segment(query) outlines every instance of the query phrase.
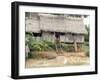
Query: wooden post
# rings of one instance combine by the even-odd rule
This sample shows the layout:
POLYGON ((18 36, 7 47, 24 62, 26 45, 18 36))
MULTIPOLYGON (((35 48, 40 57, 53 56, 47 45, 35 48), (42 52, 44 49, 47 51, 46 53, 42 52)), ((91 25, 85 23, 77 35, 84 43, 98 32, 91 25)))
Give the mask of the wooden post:
POLYGON ((74 41, 74 47, 76 53, 77 51, 77 43, 78 42, 74 41))

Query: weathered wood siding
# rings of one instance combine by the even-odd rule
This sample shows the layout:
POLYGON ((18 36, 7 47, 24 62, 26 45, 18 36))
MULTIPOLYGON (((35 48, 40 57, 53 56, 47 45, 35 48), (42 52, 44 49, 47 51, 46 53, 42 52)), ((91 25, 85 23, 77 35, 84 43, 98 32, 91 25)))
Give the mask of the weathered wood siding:
POLYGON ((84 41, 84 35, 76 35, 68 34, 64 34, 66 35, 61 35, 60 38, 61 42, 66 42, 73 43, 75 41, 81 43, 85 42, 84 41))
POLYGON ((55 38, 55 35, 50 33, 51 32, 43 32, 42 35, 42 40, 46 40, 54 42, 55 38))
POLYGON ((84 35, 75 35, 74 38, 75 41, 81 43, 85 42, 84 41, 84 35))

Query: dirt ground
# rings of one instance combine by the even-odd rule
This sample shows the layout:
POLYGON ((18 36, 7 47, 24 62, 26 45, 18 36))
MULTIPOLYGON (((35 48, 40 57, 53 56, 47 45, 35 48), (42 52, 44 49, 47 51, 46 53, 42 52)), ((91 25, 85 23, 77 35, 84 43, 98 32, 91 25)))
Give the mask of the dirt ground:
POLYGON ((27 59, 25 63, 27 64, 25 64, 26 66, 24 67, 28 68, 32 68, 39 67, 37 68, 44 67, 53 67, 68 66, 75 66, 84 65, 88 65, 89 63, 89 57, 85 56, 85 53, 83 52, 72 52, 66 53, 68 52, 63 52, 63 54, 59 54, 59 55, 55 52, 40 52, 42 53, 38 53, 43 57, 45 58, 40 59, 36 59, 30 58, 32 59, 27 59), (52 58, 53 57, 55 58, 52 58))

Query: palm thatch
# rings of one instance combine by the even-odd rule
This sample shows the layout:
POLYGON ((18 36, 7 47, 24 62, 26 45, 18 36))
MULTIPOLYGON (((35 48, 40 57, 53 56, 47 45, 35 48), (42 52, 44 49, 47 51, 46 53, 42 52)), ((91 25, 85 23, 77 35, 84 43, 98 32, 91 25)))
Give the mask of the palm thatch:
POLYGON ((33 17, 34 18, 26 18, 25 22, 25 26, 27 27, 25 27, 27 32, 36 32, 36 33, 40 32, 39 21, 38 19, 33 17))
POLYGON ((81 17, 73 17, 65 15, 60 15, 46 14, 38 14, 38 13, 34 15, 33 14, 31 18, 26 18, 26 31, 35 32, 40 32, 42 30, 43 31, 58 32, 70 33, 81 34, 85 34, 86 32, 85 26, 83 22, 83 18, 81 17))

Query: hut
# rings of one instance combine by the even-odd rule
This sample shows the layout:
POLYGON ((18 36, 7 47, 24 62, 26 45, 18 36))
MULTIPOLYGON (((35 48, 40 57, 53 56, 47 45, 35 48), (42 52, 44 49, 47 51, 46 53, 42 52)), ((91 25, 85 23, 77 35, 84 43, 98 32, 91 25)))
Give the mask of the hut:
POLYGON ((26 32, 33 32, 33 37, 37 40, 49 40, 53 42, 55 41, 56 37, 57 34, 60 38, 61 43, 62 42, 69 43, 73 43, 75 48, 75 51, 77 51, 77 44, 80 43, 80 44, 84 43, 84 35, 86 32, 85 26, 83 22, 83 18, 81 14, 81 16, 74 16, 62 14, 52 14, 42 13, 38 13, 26 12, 25 20, 26 28, 26 32))

